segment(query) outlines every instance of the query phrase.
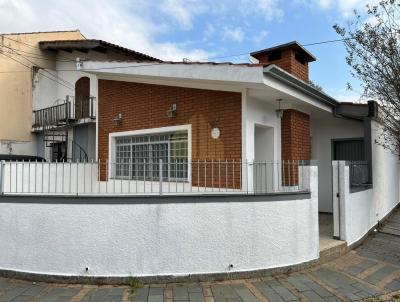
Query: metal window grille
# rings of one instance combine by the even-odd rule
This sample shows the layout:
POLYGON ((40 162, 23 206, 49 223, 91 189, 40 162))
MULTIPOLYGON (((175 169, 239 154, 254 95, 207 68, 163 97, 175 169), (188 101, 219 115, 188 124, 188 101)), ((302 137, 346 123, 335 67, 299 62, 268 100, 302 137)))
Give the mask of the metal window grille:
POLYGON ((149 180, 158 180, 160 177, 160 160, 162 160, 163 179, 168 180, 188 180, 188 135, 187 131, 180 131, 171 133, 146 135, 116 138, 116 151, 115 178, 126 179, 149 180))

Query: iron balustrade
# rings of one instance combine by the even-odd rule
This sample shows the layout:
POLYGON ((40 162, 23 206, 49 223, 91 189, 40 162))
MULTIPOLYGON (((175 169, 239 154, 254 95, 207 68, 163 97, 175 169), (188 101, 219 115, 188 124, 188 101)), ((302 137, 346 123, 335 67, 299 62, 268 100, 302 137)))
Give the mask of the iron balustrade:
POLYGON ((87 98, 80 101, 79 104, 75 104, 74 97, 68 97, 67 100, 62 103, 56 105, 33 111, 33 127, 55 126, 77 120, 87 118, 94 119, 96 116, 96 97, 91 97, 87 98))
POLYGON ((33 111, 33 127, 53 126, 58 125, 62 122, 68 121, 66 119, 71 119, 71 107, 69 102, 65 102, 65 103, 33 111))
POLYGON ((162 160, 155 162, 145 161, 138 164, 130 162, 124 163, 118 163, 106 161, 90 162, 75 162, 71 161, 59 162, 20 161, 16 162, 0 161, 0 194, 61 194, 84 195, 91 194, 108 195, 119 194, 129 195, 142 194, 151 195, 208 194, 258 194, 292 192, 310 192, 310 167, 308 161, 281 161, 247 162, 231 160, 192 160, 185 162, 166 162, 162 160), (138 173, 117 174, 117 168, 126 171, 136 169, 138 173))

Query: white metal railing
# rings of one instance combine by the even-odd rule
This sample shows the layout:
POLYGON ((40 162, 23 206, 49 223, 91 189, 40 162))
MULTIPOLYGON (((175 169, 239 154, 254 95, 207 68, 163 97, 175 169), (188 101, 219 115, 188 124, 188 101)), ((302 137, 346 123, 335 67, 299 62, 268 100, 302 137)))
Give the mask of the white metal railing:
POLYGON ((198 160, 187 162, 165 162, 161 160, 149 161, 136 160, 131 162, 117 163, 105 161, 91 162, 14 162, 2 161, 0 165, 0 194, 70 194, 74 195, 101 194, 145 194, 156 195, 171 194, 217 194, 221 193, 256 194, 291 192, 305 192, 310 190, 310 171, 308 163, 304 161, 256 162, 245 162, 234 160, 198 160))
POLYGON ((97 101, 95 97, 82 98, 79 102, 76 101, 74 96, 67 96, 65 100, 59 100, 52 106, 36 110, 33 110, 33 118, 32 116, 33 123, 32 127, 55 126, 59 125, 61 123, 65 123, 70 120, 76 120, 89 118, 91 119, 95 119, 97 112, 97 101))

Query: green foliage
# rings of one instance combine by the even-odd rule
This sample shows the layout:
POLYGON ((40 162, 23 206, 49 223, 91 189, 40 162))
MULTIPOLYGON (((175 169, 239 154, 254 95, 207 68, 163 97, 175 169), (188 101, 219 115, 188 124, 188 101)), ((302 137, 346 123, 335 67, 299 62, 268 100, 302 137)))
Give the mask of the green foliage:
POLYGON ((311 86, 315 89, 321 92, 323 92, 323 88, 318 84, 317 84, 312 81, 310 81, 309 84, 311 86))
POLYGON ((341 36, 345 45, 347 52, 346 62, 351 68, 351 72, 354 77, 360 80, 363 90, 363 97, 377 102, 379 106, 377 119, 381 128, 381 135, 377 142, 394 153, 400 154, 400 33, 400 0, 382 0, 378 2, 375 1, 366 6, 366 14, 361 14, 355 11, 353 21, 348 26, 343 27, 336 24, 334 27, 335 31, 341 36))
POLYGON ((136 290, 137 289, 142 287, 143 286, 142 282, 141 282, 136 278, 132 276, 129 276, 127 280, 129 287, 130 285, 131 293, 134 293, 136 290))

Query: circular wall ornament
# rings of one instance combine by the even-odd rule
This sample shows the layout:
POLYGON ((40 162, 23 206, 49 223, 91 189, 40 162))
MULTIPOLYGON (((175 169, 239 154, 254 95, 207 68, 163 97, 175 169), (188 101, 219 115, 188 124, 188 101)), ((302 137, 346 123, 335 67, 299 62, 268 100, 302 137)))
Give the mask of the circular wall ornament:
POLYGON ((218 139, 220 136, 220 129, 218 128, 213 128, 211 131, 211 137, 214 139, 218 139))

